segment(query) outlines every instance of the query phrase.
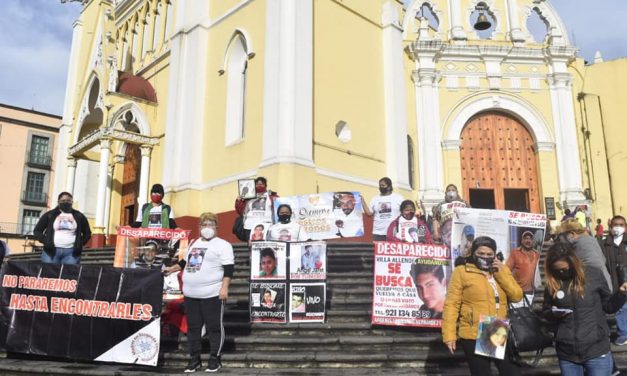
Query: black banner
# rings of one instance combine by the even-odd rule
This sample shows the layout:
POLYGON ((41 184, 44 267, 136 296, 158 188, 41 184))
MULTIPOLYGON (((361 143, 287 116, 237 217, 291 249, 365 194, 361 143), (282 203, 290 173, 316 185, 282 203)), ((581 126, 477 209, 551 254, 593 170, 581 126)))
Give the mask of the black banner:
POLYGON ((85 360, 94 360, 152 365, 156 365, 159 350, 163 276, 156 270, 114 268, 110 266, 59 265, 24 262, 7 262, 3 269, 0 302, 0 324, 6 336, 6 350, 15 352, 85 360))

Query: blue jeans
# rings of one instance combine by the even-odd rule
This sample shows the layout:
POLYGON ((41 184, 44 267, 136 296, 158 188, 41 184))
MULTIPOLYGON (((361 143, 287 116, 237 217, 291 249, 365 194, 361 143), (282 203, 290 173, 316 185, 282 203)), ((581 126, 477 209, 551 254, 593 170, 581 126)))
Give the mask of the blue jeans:
POLYGON ((607 376, 611 375, 613 364, 613 359, 611 352, 596 358, 590 359, 583 363, 576 363, 565 360, 559 360, 559 364, 562 376, 584 376, 584 369, 586 376, 607 376))
POLYGON ((622 306, 620 310, 617 312, 615 316, 618 336, 627 337, 627 302, 626 304, 622 306))
POLYGON ((50 257, 44 250, 41 255, 41 259, 42 263, 63 264, 80 264, 80 257, 73 257, 73 248, 55 248, 56 251, 54 256, 50 257))

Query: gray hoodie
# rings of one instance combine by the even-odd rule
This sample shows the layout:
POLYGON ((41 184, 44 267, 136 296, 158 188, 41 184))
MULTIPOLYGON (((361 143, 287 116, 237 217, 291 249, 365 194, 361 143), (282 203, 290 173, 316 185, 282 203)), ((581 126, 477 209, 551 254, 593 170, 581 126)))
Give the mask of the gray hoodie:
POLYGON ((575 251, 576 255, 581 259, 584 265, 595 268, 600 269, 607 283, 611 292, 613 290, 612 281, 606 266, 606 259, 596 239, 586 234, 580 234, 578 239, 574 242, 575 251))

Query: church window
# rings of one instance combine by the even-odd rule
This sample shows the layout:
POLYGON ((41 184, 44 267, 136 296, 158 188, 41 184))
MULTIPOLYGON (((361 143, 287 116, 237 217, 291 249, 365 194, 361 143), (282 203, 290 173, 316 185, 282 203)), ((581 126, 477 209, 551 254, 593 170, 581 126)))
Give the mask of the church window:
POLYGON ((246 80, 247 76, 248 58, 246 50, 246 42, 244 38, 241 34, 237 33, 232 39, 228 49, 228 55, 226 64, 227 96, 225 143, 228 146, 244 138, 246 80))

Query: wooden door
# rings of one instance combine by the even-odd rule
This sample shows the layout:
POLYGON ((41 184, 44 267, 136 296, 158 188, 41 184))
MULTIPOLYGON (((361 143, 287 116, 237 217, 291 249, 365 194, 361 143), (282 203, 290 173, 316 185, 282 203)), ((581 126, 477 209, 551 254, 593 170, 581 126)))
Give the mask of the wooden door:
POLYGON ((136 202, 139 190, 140 171, 141 161, 141 154, 139 146, 134 144, 127 144, 124 162, 121 198, 121 202, 120 223, 123 225, 128 225, 134 222, 138 210, 136 202))
POLYGON ((517 120, 507 115, 493 112, 479 114, 471 119, 462 131, 460 152, 461 158, 462 178, 464 197, 470 197, 470 189, 494 189, 496 209, 506 209, 506 192, 508 207, 527 208, 532 212, 538 213, 540 209, 539 191, 538 186, 537 162, 533 138, 527 129, 517 120), (528 194, 511 195, 512 190, 527 190, 528 194), (516 202, 517 197, 526 202, 516 202))

